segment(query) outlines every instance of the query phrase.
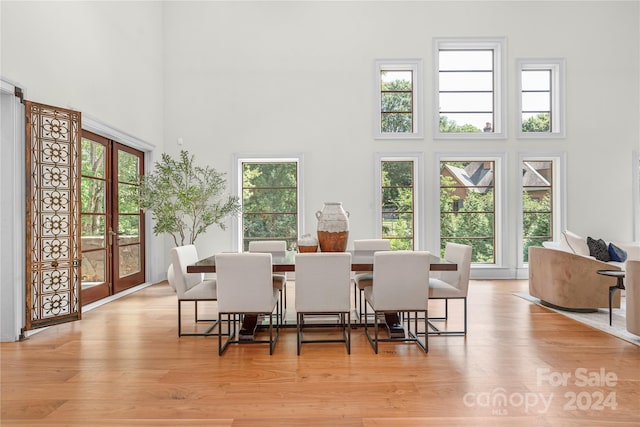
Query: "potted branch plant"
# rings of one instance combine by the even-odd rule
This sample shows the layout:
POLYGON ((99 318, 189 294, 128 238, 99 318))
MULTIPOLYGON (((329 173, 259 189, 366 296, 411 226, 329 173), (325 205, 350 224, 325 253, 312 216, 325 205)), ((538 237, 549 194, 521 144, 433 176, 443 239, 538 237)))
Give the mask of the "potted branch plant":
POLYGON ((164 152, 160 161, 155 163, 155 168, 153 172, 141 178, 139 189, 139 204, 141 209, 151 211, 154 224, 153 231, 156 235, 167 233, 171 235, 176 246, 194 243, 197 237, 206 231, 209 226, 216 225, 222 229, 226 228, 224 221, 228 216, 239 214, 241 210, 238 197, 226 194, 226 181, 224 174, 208 166, 198 166, 194 164, 194 156, 182 149, 177 161, 164 152))

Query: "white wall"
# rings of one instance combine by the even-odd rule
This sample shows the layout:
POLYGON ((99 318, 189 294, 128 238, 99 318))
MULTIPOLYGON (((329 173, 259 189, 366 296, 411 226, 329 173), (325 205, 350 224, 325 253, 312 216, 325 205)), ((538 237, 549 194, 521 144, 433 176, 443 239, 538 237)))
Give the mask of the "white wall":
MULTIPOLYGON (((307 232, 315 231, 315 213, 325 201, 341 201, 351 214, 351 239, 375 236, 374 201, 374 159, 377 152, 419 152, 424 154, 425 248, 434 250, 438 243, 432 237, 437 219, 430 209, 439 200, 435 158, 438 153, 504 154, 507 174, 506 205, 510 217, 506 220, 504 269, 494 275, 512 274, 517 265, 515 213, 518 205, 518 153, 523 152, 566 152, 568 172, 568 227, 577 233, 619 241, 633 240, 631 155, 639 149, 640 47, 640 16, 638 2, 524 2, 434 2, 311 2, 233 2, 211 1, 177 2, 24 2, 2 1, 0 75, 24 87, 28 99, 73 108, 173 154, 187 148, 200 161, 230 174, 234 155, 304 153, 304 204, 307 232), (432 38, 448 36, 502 36, 507 38, 508 116, 508 139, 491 141, 433 141, 432 134, 433 97, 432 38), (565 57, 567 66, 567 138, 560 140, 520 140, 516 139, 516 58, 565 57), (410 141, 373 140, 374 64, 375 59, 422 58, 424 69, 424 107, 425 139, 410 141)), ((213 229, 197 241, 202 254, 231 248, 232 232, 213 229)), ((156 273, 167 267, 158 259, 156 273)))
MULTIPOLYGON (((165 149, 172 154, 187 148, 202 161, 230 174, 233 153, 305 153, 304 209, 308 232, 317 224, 313 213, 326 201, 340 201, 351 214, 351 239, 374 236, 374 152, 424 152, 426 229, 434 229, 437 219, 428 208, 438 201, 435 155, 440 152, 477 154, 504 153, 506 157, 507 189, 507 211, 511 213, 506 223, 504 268, 512 273, 517 261, 515 213, 518 207, 518 152, 566 152, 568 173, 568 228, 578 233, 615 241, 633 241, 632 174, 629 158, 639 145, 639 2, 195 2, 187 6, 178 2, 165 5, 165 149), (432 137, 433 36, 503 36, 507 38, 508 139, 492 141, 434 141, 432 137), (425 139, 415 141, 373 140, 374 59, 422 58, 424 62, 425 139), (567 138, 556 140, 516 139, 516 58, 566 58, 567 70, 567 138), (175 142, 180 136, 185 143, 181 148, 175 142)), ((211 252, 231 247, 231 232, 213 230, 197 242, 202 251, 211 252)), ((425 248, 435 250, 437 243, 428 239, 425 248)))
MULTIPOLYGON (((137 141, 139 148, 147 151, 147 158, 151 161, 163 145, 163 34, 162 30, 163 8, 159 2, 29 2, 1 1, 0 6, 0 74, 2 78, 2 145, 0 190, 2 195, 1 220, 2 240, 0 273, 1 317, 2 326, 0 340, 9 341, 17 338, 24 323, 24 239, 24 124, 11 93, 5 93, 4 89, 14 85, 23 89, 25 98, 41 103, 79 110, 83 113, 83 124, 112 135, 121 135, 121 142, 137 141)), ((166 270, 165 250, 160 245, 148 244, 148 281, 161 280, 166 270)))
POLYGON ((25 89, 25 98, 33 101, 77 110, 154 145, 161 146, 163 138, 161 125, 163 114, 163 34, 162 30, 163 8, 160 2, 60 1, 24 2, 3 0, 0 4, 1 18, 0 74, 25 89))

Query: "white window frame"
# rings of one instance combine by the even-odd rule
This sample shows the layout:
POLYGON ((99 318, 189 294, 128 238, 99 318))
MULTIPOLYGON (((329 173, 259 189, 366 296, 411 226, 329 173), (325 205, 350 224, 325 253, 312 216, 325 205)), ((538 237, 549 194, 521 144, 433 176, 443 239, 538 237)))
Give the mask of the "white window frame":
POLYGON ((505 170, 506 164, 506 153, 475 153, 463 154, 457 153, 435 153, 435 165, 433 172, 433 181, 435 184, 435 190, 430 198, 432 209, 431 214, 434 219, 434 244, 429 250, 436 254, 440 254, 440 243, 441 239, 440 228, 440 166, 441 162, 475 161, 493 161, 495 166, 494 170, 495 216, 495 243, 494 254, 495 258, 493 264, 483 263, 472 263, 472 267, 477 270, 490 270, 504 266, 504 259, 506 240, 505 219, 507 218, 505 210, 506 204, 506 185, 505 180, 507 174, 505 170))
MULTIPOLYGON (((526 161, 551 161, 553 164, 552 187, 552 217, 553 237, 557 242, 562 232, 566 227, 567 198, 566 177, 566 153, 562 152, 539 153, 531 152, 520 152, 518 160, 518 171, 521 171, 523 162, 526 161)), ((518 257, 517 264, 519 268, 527 267, 529 264, 524 262, 523 246, 523 202, 522 195, 524 187, 522 173, 518 173, 519 178, 518 205, 517 251, 518 257)))
POLYGON ((507 109, 506 90, 506 37, 475 37, 473 38, 433 38, 434 71, 433 110, 433 129, 434 139, 505 139, 507 135, 507 126, 506 113, 507 109), (494 75, 494 91, 493 95, 494 109, 494 115, 493 132, 466 133, 462 132, 440 132, 440 115, 439 96, 440 92, 439 77, 439 53, 441 49, 459 49, 463 50, 486 49, 491 49, 494 53, 493 71, 494 75))
POLYGON ((413 161, 413 166, 414 180, 413 184, 414 196, 414 219, 413 240, 414 250, 423 250, 424 246, 424 237, 422 232, 424 225, 423 193, 422 184, 424 182, 423 153, 417 152, 410 152, 406 153, 375 153, 375 193, 374 197, 375 203, 374 213, 376 218, 375 224, 376 228, 375 236, 379 239, 382 235, 382 193, 381 189, 382 177, 382 161, 413 161))
POLYGON ((375 90, 374 123, 374 139, 420 139, 424 137, 423 133, 422 90, 422 59, 396 59, 382 60, 375 60, 375 90), (412 71, 413 75, 413 95, 413 132, 382 132, 381 125, 382 121, 381 100, 381 72, 387 70, 395 70, 412 71))
POLYGON ((565 67, 565 60, 562 58, 544 58, 540 59, 519 59, 516 61, 517 65, 517 89, 518 105, 517 116, 515 120, 518 138, 564 138, 566 135, 565 116, 566 118, 565 103, 566 94, 565 81, 566 76, 565 67), (551 119, 552 129, 548 132, 523 132, 522 129, 522 72, 528 70, 549 70, 551 74, 551 119))
MULTIPOLYGON (((231 189, 233 194, 239 197, 242 202, 242 177, 243 169, 242 164, 246 162, 251 163, 295 162, 298 164, 297 171, 297 228, 298 234, 305 229, 304 215, 303 184, 303 154, 260 155, 252 155, 234 154, 232 170, 233 176, 231 189)), ((242 214, 233 217, 232 224, 232 234, 233 232, 232 247, 233 251, 237 252, 242 251, 243 245, 243 219, 242 214)))

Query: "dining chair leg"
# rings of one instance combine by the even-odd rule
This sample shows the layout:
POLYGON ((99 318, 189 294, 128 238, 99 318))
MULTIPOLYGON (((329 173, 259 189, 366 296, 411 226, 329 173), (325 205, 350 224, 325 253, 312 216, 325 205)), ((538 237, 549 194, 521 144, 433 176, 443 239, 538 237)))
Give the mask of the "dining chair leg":
POLYGON ((301 350, 302 332, 302 327, 304 316, 302 313, 297 313, 297 328, 296 326, 297 334, 297 355, 300 355, 301 350))
POLYGON ((182 335, 181 331, 181 300, 178 300, 178 335, 179 337, 182 335))
POLYGON ((347 346, 347 353, 350 354, 351 350, 351 314, 349 311, 346 315, 347 319, 347 323, 345 327, 346 331, 347 337, 345 337, 347 346))

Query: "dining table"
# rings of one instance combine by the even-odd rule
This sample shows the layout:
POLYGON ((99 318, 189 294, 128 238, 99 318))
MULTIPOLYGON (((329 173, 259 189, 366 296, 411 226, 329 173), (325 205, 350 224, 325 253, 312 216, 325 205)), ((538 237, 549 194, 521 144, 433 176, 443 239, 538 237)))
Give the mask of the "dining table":
MULTIPOLYGON (((272 253, 272 266, 273 272, 295 272, 295 259, 296 251, 287 251, 283 252, 272 253)), ((345 251, 352 254, 351 271, 373 271, 374 267, 374 255, 375 251, 345 251)), ((215 254, 207 257, 187 266, 187 273, 216 273, 215 254)), ((444 260, 431 253, 430 271, 457 271, 457 264, 444 260)))
MULTIPOLYGON (((272 271, 280 273, 295 272, 295 256, 298 251, 284 251, 272 253, 272 271)), ((345 251, 352 255, 351 264, 351 270, 354 272, 374 271, 374 257, 375 251, 345 251)), ((187 266, 187 273, 216 273, 215 254, 187 266)), ((397 313, 385 313, 385 321, 391 337, 399 337, 404 335, 404 330, 397 313)), ((457 264, 443 259, 434 254, 430 254, 430 271, 457 271, 457 264)), ((257 326, 257 316, 245 316, 240 335, 250 339, 255 334, 255 330, 257 326)))

